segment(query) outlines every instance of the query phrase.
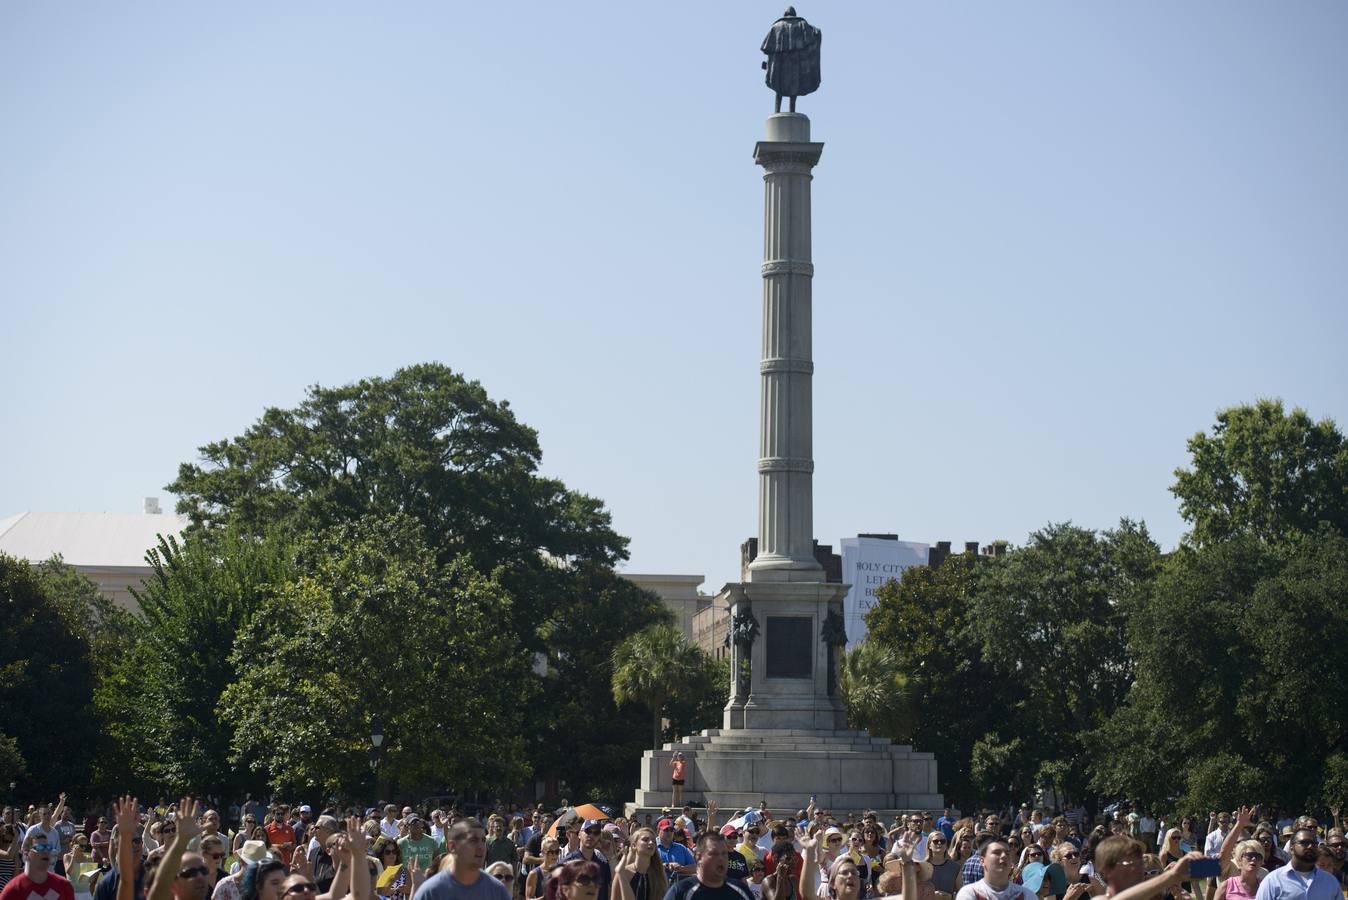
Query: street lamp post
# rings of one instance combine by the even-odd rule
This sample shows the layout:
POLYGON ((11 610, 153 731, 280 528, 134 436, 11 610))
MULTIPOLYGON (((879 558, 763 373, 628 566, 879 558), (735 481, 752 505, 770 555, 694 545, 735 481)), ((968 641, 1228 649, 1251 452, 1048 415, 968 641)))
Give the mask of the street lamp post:
POLYGON ((379 765, 382 759, 384 736, 383 725, 379 718, 375 717, 371 724, 371 748, 369 752, 369 760, 372 771, 375 775, 376 801, 383 801, 378 774, 379 765))

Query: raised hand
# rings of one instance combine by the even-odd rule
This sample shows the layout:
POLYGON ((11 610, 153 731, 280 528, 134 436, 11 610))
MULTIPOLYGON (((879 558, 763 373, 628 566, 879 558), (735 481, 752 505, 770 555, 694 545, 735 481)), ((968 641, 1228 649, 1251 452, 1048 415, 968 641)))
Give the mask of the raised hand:
POLYGON ((1243 805, 1236 810, 1235 825, 1236 829, 1248 829, 1257 813, 1258 805, 1247 807, 1243 805))
POLYGON ((777 866, 773 873, 765 877, 761 886, 763 900, 777 900, 777 898, 787 898, 790 894, 789 864, 784 859, 777 866))
POLYGON ((1088 893, 1089 889, 1089 885, 1081 882, 1070 884, 1067 891, 1063 896, 1062 900, 1077 900, 1088 893))
POLYGON ((329 854, 335 865, 341 864, 345 864, 349 865, 352 859, 352 853, 347 838, 347 834, 343 832, 338 832, 333 839, 329 854))
POLYGON ((199 801, 190 797, 185 797, 178 803, 178 820, 177 825, 179 838, 186 841, 190 840, 200 834, 202 829, 198 819, 199 801))
POLYGON ((120 835, 136 834, 139 830, 138 802, 136 797, 129 795, 124 795, 114 803, 114 819, 120 835))
POLYGON ((898 859, 905 864, 913 862, 914 845, 909 843, 905 840, 902 841, 896 840, 893 845, 890 855, 894 858, 898 859))
POLYGON ((629 845, 629 847, 623 851, 621 859, 615 869, 615 873, 620 873, 629 877, 637 873, 637 868, 638 854, 634 845, 629 845))
POLYGON ((367 843, 367 838, 362 829, 359 817, 350 815, 346 820, 346 838, 352 854, 358 859, 366 855, 367 843))

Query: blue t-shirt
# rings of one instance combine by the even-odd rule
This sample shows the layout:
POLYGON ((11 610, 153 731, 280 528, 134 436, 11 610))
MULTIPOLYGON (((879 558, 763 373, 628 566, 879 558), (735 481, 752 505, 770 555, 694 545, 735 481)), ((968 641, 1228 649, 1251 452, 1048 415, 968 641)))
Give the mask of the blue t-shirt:
POLYGON ((684 845, 678 842, 671 842, 668 848, 657 842, 657 849, 662 862, 666 864, 685 865, 694 864, 695 860, 691 851, 684 845))
POLYGON ((953 821, 948 817, 944 815, 936 820, 936 827, 945 835, 948 841, 953 839, 954 832, 953 821))
POLYGON ((413 900, 511 900, 511 893, 499 880, 484 872, 480 873, 479 878, 471 885, 462 884, 453 878, 452 871, 446 869, 430 877, 417 890, 413 900))

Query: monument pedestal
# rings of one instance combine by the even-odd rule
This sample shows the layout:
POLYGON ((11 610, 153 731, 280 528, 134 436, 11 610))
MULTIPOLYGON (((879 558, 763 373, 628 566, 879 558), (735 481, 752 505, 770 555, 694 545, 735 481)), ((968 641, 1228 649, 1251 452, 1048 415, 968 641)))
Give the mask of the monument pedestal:
POLYGON ((902 811, 934 811, 942 808, 944 799, 938 792, 935 757, 855 730, 753 729, 707 730, 643 755, 641 785, 626 813, 657 813, 671 803, 670 762, 674 751, 682 751, 688 761, 683 795, 684 801, 703 805, 710 798, 726 811, 723 822, 734 816, 731 811, 764 803, 784 816, 805 807, 813 794, 819 806, 840 815, 872 809, 887 817, 902 811))

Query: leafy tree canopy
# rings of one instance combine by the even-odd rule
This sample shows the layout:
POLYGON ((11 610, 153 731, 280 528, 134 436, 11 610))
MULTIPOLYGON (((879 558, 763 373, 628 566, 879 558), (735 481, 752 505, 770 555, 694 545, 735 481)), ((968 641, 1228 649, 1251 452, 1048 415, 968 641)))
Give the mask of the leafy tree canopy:
POLYGON ((1348 538, 1326 526, 1311 535, 1295 535, 1272 546, 1249 534, 1198 548, 1182 548, 1167 559, 1152 589, 1134 606, 1128 625, 1128 653, 1136 660, 1137 678, 1122 708, 1099 729, 1093 783, 1098 790, 1167 805, 1178 797, 1184 809, 1222 808, 1257 797, 1293 809, 1317 802, 1342 776, 1333 759, 1348 743, 1348 687, 1335 674, 1348 665, 1348 603, 1348 538))
POLYGON ((983 655, 1003 680, 1016 683, 1027 695, 1017 708, 1019 747, 1027 756, 1019 771, 1031 781, 1045 764, 1064 780, 1046 786, 1077 797, 1084 796, 1089 778, 1083 742, 1122 702, 1132 679, 1132 664, 1125 650, 1125 612, 1134 593, 1150 585, 1160 564, 1160 551, 1143 526, 1124 519, 1116 530, 1100 533, 1066 524, 1051 525, 1032 534, 1027 544, 981 566, 971 596, 973 632, 981 644, 983 655))
POLYGON ((226 794, 260 787, 259 781, 229 765, 233 727, 220 710, 221 695, 238 674, 229 654, 237 633, 249 623, 265 597, 293 575, 292 548, 277 531, 259 538, 226 529, 190 534, 182 543, 171 536, 147 555, 152 571, 142 590, 132 591, 140 607, 131 629, 134 645, 114 661, 99 685, 96 698, 115 746, 99 761, 106 783, 120 789, 127 773, 135 773, 143 785, 226 794))
POLYGON ((231 663, 239 673, 222 698, 224 714, 233 725, 236 757, 282 790, 323 790, 343 797, 367 780, 370 724, 379 717, 386 735, 380 773, 395 791, 409 792, 433 784, 457 789, 509 787, 526 776, 520 718, 530 691, 527 660, 510 632, 500 626, 509 616, 510 597, 495 579, 480 575, 464 556, 443 563, 427 544, 424 529, 410 516, 367 517, 335 525, 301 541, 297 567, 301 574, 266 601, 236 639, 231 663))
POLYGON ((1192 468, 1178 468, 1172 491, 1180 502, 1180 512, 1192 525, 1191 541, 1201 546, 1246 534, 1270 543, 1291 535, 1314 533, 1322 521, 1341 533, 1348 533, 1348 444, 1332 420, 1315 421, 1300 407, 1287 414, 1281 401, 1264 399, 1252 405, 1239 405, 1219 412, 1211 434, 1198 432, 1188 442, 1192 468))
POLYGON ((555 591, 537 588, 554 582, 557 563, 610 565, 626 557, 626 539, 613 532, 610 515, 599 500, 570 490, 559 481, 538 475, 541 452, 536 432, 517 421, 508 403, 491 401, 482 386, 435 362, 400 369, 390 378, 370 378, 338 388, 313 386, 298 408, 270 408, 243 435, 203 446, 201 464, 182 464, 177 479, 166 488, 179 496, 178 510, 200 527, 226 523, 256 534, 279 525, 299 531, 319 529, 368 516, 410 515, 423 525, 426 541, 443 563, 465 554, 482 573, 504 565, 503 579, 515 595, 523 621, 538 621, 549 616, 555 591))
POLYGON ((16 776, 27 770, 26 791, 52 797, 71 786, 88 784, 91 763, 98 744, 99 723, 92 707, 94 673, 87 627, 74 603, 56 599, 43 579, 29 564, 0 553, 0 618, 5 624, 5 639, 0 644, 0 721, 5 732, 0 735, 0 765, 16 776))
POLYGON ((876 591, 876 604, 867 614, 868 642, 892 652, 913 703, 912 744, 937 756, 941 790, 953 804, 974 804, 984 797, 971 770, 971 753, 975 743, 998 727, 1005 727, 1006 711, 1021 699, 1018 684, 1001 681, 981 651, 981 642, 973 628, 971 597, 979 562, 973 553, 950 555, 937 566, 913 566, 904 571, 901 580, 887 582, 876 591))

